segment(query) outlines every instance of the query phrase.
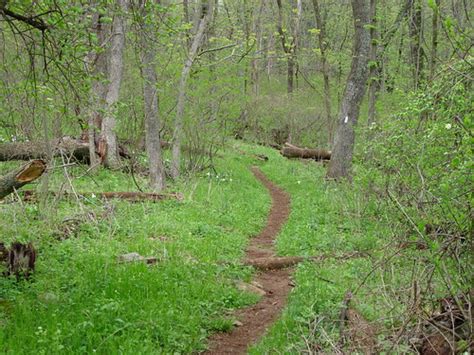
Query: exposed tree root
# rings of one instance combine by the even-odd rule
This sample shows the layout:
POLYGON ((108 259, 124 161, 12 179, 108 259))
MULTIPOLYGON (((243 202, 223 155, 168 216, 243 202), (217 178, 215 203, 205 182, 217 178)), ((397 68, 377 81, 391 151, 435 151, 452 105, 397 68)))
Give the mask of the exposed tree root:
POLYGON ((262 257, 258 258, 248 259, 244 261, 244 265, 248 266, 252 266, 260 270, 275 270, 282 269, 293 266, 301 262, 306 261, 315 261, 313 262, 321 261, 332 258, 344 260, 354 258, 368 257, 366 253, 353 252, 355 253, 346 253, 338 256, 336 255, 324 255, 308 257, 295 256, 285 257, 262 257))

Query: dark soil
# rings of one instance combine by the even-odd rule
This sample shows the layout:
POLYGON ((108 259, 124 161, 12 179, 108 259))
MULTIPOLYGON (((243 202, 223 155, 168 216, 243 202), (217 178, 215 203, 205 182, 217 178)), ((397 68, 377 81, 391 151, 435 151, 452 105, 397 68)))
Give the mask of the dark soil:
MULTIPOLYGON (((255 280, 263 289, 266 293, 256 305, 238 311, 236 315, 242 325, 236 327, 229 333, 218 333, 210 337, 209 350, 204 354, 245 354, 248 347, 260 339, 277 318, 285 305, 290 288, 290 269, 279 269, 277 270, 263 270, 256 275, 255 280)), ((288 218, 290 211, 290 198, 288 194, 274 184, 257 168, 253 166, 252 171, 256 178, 268 189, 272 199, 272 203, 266 226, 259 235, 252 239, 246 253, 246 261, 261 258, 269 258, 274 257, 274 242, 275 238, 288 218)))

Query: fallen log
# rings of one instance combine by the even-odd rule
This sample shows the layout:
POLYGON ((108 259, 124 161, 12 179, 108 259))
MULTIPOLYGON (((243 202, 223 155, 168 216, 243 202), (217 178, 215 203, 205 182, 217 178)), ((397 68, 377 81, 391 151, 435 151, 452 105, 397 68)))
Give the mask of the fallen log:
POLYGON ((286 157, 289 158, 315 159, 316 160, 330 160, 331 156, 331 151, 323 149, 314 149, 302 148, 286 143, 285 142, 285 146, 281 150, 281 154, 286 157))
MULTIPOLYGON (((62 156, 72 157, 78 161, 88 163, 90 158, 89 147, 89 143, 85 140, 70 138, 72 137, 64 137, 59 139, 53 139, 47 144, 44 142, 12 142, 0 144, 0 161, 20 160, 41 159, 47 158, 49 155, 48 150, 51 149, 51 153, 53 157, 62 156)), ((131 158, 124 147, 120 146, 119 151, 120 156, 124 158, 131 158)))
MULTIPOLYGON (((79 197, 94 198, 107 199, 105 200, 114 199, 119 199, 126 200, 131 202, 150 201, 154 202, 158 201, 175 199, 180 201, 184 198, 182 194, 177 192, 173 193, 154 193, 132 192, 78 192, 77 195, 79 197)), ((36 200, 37 192, 33 190, 26 190, 22 192, 24 202, 33 202, 36 200)), ((47 193, 56 197, 61 196, 76 196, 69 192, 65 191, 58 193, 51 191, 47 193)))
POLYGON ((170 199, 183 200, 184 196, 180 193, 166 193, 168 194, 133 192, 104 192, 100 193, 96 193, 95 195, 100 198, 107 199, 121 199, 133 202, 146 201, 158 201, 170 199))
POLYGON ((46 164, 42 159, 38 159, 30 162, 24 165, 20 168, 13 171, 1 177, 0 178, 0 199, 2 199, 16 190, 40 177, 46 169, 46 164))

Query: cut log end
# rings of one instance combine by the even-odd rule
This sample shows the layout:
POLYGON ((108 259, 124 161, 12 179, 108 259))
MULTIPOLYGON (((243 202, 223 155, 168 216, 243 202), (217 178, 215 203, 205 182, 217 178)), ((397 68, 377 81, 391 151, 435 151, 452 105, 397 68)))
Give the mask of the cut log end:
POLYGON ((46 164, 44 160, 38 159, 39 160, 34 160, 24 166, 22 169, 17 175, 15 179, 19 182, 23 183, 27 183, 31 182, 35 180, 43 174, 46 169, 46 164))
POLYGON ((0 200, 12 193, 26 184, 32 182, 41 176, 45 172, 46 168, 46 162, 40 159, 38 159, 29 162, 21 167, 5 175, 0 177, 0 200))

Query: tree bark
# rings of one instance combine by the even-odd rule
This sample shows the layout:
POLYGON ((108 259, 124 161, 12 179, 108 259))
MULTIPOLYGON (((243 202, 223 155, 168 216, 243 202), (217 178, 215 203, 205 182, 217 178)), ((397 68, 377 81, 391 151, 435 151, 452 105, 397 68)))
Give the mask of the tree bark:
POLYGON ((108 54, 108 80, 109 84, 105 100, 105 113, 101 127, 101 136, 99 142, 99 151, 103 156, 103 162, 106 167, 114 169, 120 168, 120 161, 116 134, 115 130, 116 126, 116 114, 117 110, 116 105, 118 101, 123 71, 123 54, 125 43, 125 37, 124 14, 127 9, 127 0, 116 0, 116 12, 113 20, 110 50, 108 54))
POLYGON ((377 17, 376 6, 376 0, 370 0, 370 17, 371 21, 370 32, 370 38, 369 69, 369 82, 368 105, 368 126, 371 127, 376 121, 376 106, 377 96, 379 84, 379 71, 378 52, 377 54, 378 46, 378 37, 377 22, 376 15, 377 17))
POLYGON ((430 66, 430 81, 434 80, 434 76, 436 65, 437 56, 438 40, 438 35, 439 7, 442 0, 436 0, 433 7, 432 31, 432 43, 431 47, 430 66))
POLYGON ((413 0, 411 5, 411 12, 409 20, 409 30, 411 43, 410 44, 410 49, 412 65, 413 79, 413 85, 415 90, 417 90, 421 81, 423 81, 424 77, 424 53, 422 45, 422 4, 420 0, 413 0))
POLYGON ((80 161, 88 160, 89 156, 89 146, 88 142, 77 140, 66 137, 61 139, 57 139, 50 141, 48 145, 45 145, 44 142, 16 142, 0 144, 0 161, 21 160, 40 159, 49 157, 47 146, 51 147, 53 157, 63 155, 71 156, 80 161))
POLYGON ((332 118, 331 107, 331 93, 330 89, 329 68, 327 60, 327 55, 326 51, 327 47, 326 38, 325 24, 322 19, 320 8, 318 0, 312 0, 314 10, 317 29, 319 30, 318 37, 318 43, 321 54, 321 59, 322 71, 324 83, 324 101, 328 131, 328 142, 331 147, 333 141, 334 127, 334 123, 332 118))
POLYGON ((175 180, 180 174, 181 152, 181 147, 183 131, 183 123, 186 100, 186 87, 191 68, 197 56, 199 49, 202 45, 206 29, 207 29, 213 15, 212 6, 212 1, 202 1, 202 8, 206 10, 199 22, 198 28, 183 67, 178 88, 178 97, 176 110, 175 127, 173 135, 172 150, 172 158, 171 175, 175 180))
POLYGON ((366 27, 369 23, 369 8, 368 0, 352 0, 352 9, 354 20, 354 43, 352 63, 339 113, 338 126, 335 137, 334 146, 327 174, 327 177, 332 179, 351 178, 352 159, 355 140, 355 128, 359 114, 361 102, 365 93, 368 74, 367 64, 370 45, 370 35, 369 31, 366 27))
MULTIPOLYGON (((16 142, 0 144, 0 161, 20 160, 24 160, 48 158, 50 156, 47 147, 51 147, 51 156, 56 157, 65 156, 73 158, 81 162, 89 162, 89 149, 90 145, 88 141, 66 137, 49 141, 47 145, 42 142, 16 142)), ((130 157, 123 146, 119 146, 119 153, 121 157, 126 158, 130 157)))
POLYGON ((107 43, 107 39, 110 34, 110 27, 102 22, 102 15, 94 14, 93 19, 92 31, 97 36, 97 45, 103 51, 94 51, 89 54, 89 60, 92 65, 92 74, 93 78, 91 89, 91 96, 89 104, 89 112, 87 136, 90 143, 89 148, 90 159, 89 159, 91 167, 98 166, 100 162, 95 143, 99 136, 102 124, 102 109, 105 105, 105 99, 107 92, 107 86, 105 82, 105 77, 108 71, 107 54, 105 50, 107 43))
POLYGON ((148 158, 149 172, 149 183, 151 188, 156 191, 161 191, 165 185, 165 171, 161 153, 160 122, 158 108, 157 78, 155 58, 156 58, 156 50, 153 30, 153 26, 146 21, 147 13, 145 3, 142 3, 141 13, 143 21, 140 35, 141 47, 143 86, 145 110, 145 141, 148 158))
POLYGON ((281 154, 286 157, 289 158, 316 159, 314 160, 331 160, 331 152, 324 149, 314 149, 302 148, 290 145, 287 145, 281 149, 281 154))
POLYGON ((265 0, 261 2, 257 15, 255 16, 254 25, 253 25, 256 38, 256 46, 254 54, 255 58, 251 59, 251 81, 253 90, 253 94, 256 98, 259 94, 259 67, 258 60, 256 57, 260 55, 263 46, 262 43, 263 39, 262 32, 261 20, 265 6, 266 2, 265 0))
POLYGON ((45 161, 38 159, 40 160, 34 160, 24 165, 20 168, 13 171, 1 177, 0 178, 0 199, 2 199, 16 190, 40 177, 44 173, 46 169, 46 165, 45 161))

